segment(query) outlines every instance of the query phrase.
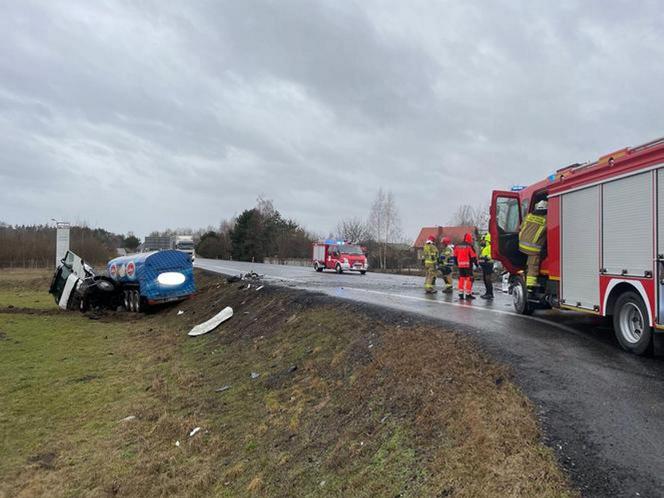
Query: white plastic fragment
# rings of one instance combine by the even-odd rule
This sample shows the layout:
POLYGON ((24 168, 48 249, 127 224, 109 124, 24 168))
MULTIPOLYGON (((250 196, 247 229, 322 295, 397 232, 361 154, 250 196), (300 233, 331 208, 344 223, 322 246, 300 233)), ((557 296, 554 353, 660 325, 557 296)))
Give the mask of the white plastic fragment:
POLYGON ((175 446, 178 447, 180 446, 180 442, 178 439, 175 443, 175 446))
POLYGON ((189 437, 193 437, 195 434, 201 430, 201 427, 196 427, 189 433, 189 437))
POLYGON ((130 415, 120 420, 120 422, 127 422, 132 421, 136 419, 136 416, 132 415, 130 415))
POLYGON ((179 316, 185 313, 184 312, 183 310, 179 310, 177 313, 177 316, 179 316))
POLYGON ((251 372, 251 379, 255 379, 259 377, 260 375, 259 373, 255 372, 251 372))
POLYGON ((257 291, 259 291, 264 288, 264 285, 259 286, 256 290, 257 291))
POLYGON ((188 335, 193 337, 205 334, 213 330, 217 327, 222 323, 227 320, 233 316, 233 309, 230 307, 226 307, 220 312, 216 315, 207 321, 192 328, 188 335))

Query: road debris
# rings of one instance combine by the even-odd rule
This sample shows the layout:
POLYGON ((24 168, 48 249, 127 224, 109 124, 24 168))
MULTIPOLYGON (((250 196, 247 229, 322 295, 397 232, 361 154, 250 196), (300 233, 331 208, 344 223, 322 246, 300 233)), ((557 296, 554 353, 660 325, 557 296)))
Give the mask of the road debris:
POLYGON ((259 291, 263 289, 264 287, 264 285, 259 286, 257 289, 256 287, 256 291, 259 291))
POLYGON ((290 373, 294 372, 298 369, 297 365, 291 365, 288 369, 288 373, 290 373))
POLYGON ((226 307, 220 312, 216 315, 207 321, 192 328, 188 335, 193 337, 205 334, 213 330, 217 327, 222 323, 227 320, 233 316, 233 309, 230 307, 226 307))
POLYGON ((180 442, 178 439, 175 443, 175 446, 178 447, 180 446, 180 442))
POLYGON ((179 310, 177 313, 177 316, 179 316, 185 313, 184 312, 183 310, 179 310))
POLYGON ((130 415, 120 420, 120 422, 127 422, 135 420, 137 417, 134 415, 130 415))
POLYGON ((215 392, 223 392, 228 390, 232 387, 229 385, 225 385, 219 388, 215 389, 215 392))
POLYGON ((259 377, 260 375, 259 373, 255 372, 251 372, 251 376, 250 374, 251 379, 255 379, 259 377))
POLYGON ((190 433, 189 432, 189 437, 192 437, 201 430, 201 427, 194 427, 196 428, 192 429, 190 433))

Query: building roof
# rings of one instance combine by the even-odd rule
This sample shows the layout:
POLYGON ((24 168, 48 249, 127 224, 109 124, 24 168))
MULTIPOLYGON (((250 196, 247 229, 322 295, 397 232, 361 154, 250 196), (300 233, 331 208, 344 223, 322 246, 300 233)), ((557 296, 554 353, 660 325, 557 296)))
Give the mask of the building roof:
POLYGON ((477 232, 477 228, 473 226, 449 226, 447 227, 438 226, 434 227, 423 227, 413 245, 416 248, 422 248, 425 244, 429 236, 434 236, 438 244, 441 238, 446 236, 450 238, 453 244, 461 243, 465 234, 470 233, 476 236, 477 232))

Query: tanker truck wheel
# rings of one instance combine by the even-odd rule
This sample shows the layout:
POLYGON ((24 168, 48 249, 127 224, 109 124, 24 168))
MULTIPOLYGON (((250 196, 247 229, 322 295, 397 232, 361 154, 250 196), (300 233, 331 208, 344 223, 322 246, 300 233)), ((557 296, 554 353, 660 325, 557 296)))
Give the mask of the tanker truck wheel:
POLYGON ((131 307, 130 294, 131 291, 127 290, 123 290, 123 304, 126 311, 132 311, 131 307))
POLYGON ((141 300, 140 294, 138 290, 133 290, 132 293, 132 311, 136 313, 137 313, 141 311, 141 304, 140 300, 141 300))

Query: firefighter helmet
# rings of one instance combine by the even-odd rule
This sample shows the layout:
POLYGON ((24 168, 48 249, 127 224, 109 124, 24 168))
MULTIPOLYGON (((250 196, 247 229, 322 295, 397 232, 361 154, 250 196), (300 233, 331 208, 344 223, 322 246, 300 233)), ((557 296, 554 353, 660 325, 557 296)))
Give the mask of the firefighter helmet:
POLYGON ((441 239, 441 243, 445 245, 449 245, 451 244, 451 240, 450 237, 446 236, 441 239))
POLYGON ((431 236, 429 236, 426 242, 427 244, 431 244, 435 242, 435 238, 432 234, 431 236))
POLYGON ((546 211, 548 208, 548 202, 545 200, 543 200, 536 203, 535 208, 536 211, 546 211))

